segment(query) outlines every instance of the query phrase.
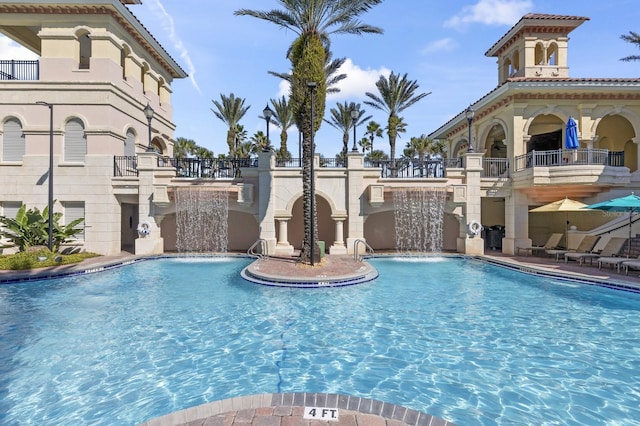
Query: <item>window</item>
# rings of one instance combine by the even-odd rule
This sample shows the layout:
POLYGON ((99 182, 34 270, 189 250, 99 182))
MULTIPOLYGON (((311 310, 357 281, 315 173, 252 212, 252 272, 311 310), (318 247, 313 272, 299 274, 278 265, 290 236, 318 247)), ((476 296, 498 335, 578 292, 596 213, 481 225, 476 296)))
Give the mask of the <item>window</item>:
MULTIPOLYGON (((84 202, 67 201, 63 203, 64 209, 64 224, 67 225, 73 221, 77 219, 85 219, 85 206, 84 202)), ((83 220, 76 228, 81 228, 83 231, 75 235, 75 239, 83 242, 85 237, 84 233, 85 223, 83 220)))
POLYGON ((80 53, 79 64, 79 69, 90 69, 90 60, 92 52, 91 51, 91 40, 88 33, 85 33, 79 36, 80 53))
POLYGON ((124 155, 127 156, 134 156, 136 155, 135 148, 135 144, 136 136, 133 130, 129 129, 127 132, 125 141, 124 146, 124 155))
POLYGON ((10 161, 21 162, 25 151, 25 142, 21 124, 16 118, 9 118, 4 124, 3 128, 2 147, 2 161, 10 161))
POLYGON ((84 130, 84 124, 78 119, 75 118, 68 121, 65 126, 64 153, 64 161, 67 162, 84 163, 87 147, 86 136, 84 130))
POLYGON ((19 201, 5 201, 1 203, 2 209, 2 216, 13 219, 16 217, 18 211, 22 205, 23 203, 19 201))

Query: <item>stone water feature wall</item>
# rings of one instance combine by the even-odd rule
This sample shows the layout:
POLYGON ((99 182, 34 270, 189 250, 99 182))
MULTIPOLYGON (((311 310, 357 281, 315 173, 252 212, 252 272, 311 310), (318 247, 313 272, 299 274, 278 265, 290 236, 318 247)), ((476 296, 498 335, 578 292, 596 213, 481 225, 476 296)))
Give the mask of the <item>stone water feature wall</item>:
POLYGON ((224 191, 201 188, 177 188, 175 193, 176 209, 176 228, 177 235, 176 248, 179 253, 199 253, 226 252, 228 245, 228 193, 224 191))
POLYGON ((396 249, 401 252, 406 251, 431 252, 437 253, 442 251, 443 244, 444 212, 446 193, 445 189, 410 189, 404 190, 400 189, 393 192, 395 216, 396 249))

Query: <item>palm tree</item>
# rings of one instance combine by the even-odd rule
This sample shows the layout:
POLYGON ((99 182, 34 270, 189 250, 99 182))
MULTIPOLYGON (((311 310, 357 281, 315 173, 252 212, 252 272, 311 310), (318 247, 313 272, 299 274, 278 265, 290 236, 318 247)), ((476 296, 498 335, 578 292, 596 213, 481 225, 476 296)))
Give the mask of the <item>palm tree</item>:
POLYGON ((293 112, 286 98, 283 95, 281 99, 271 99, 270 101, 273 107, 273 116, 271 119, 274 124, 281 129, 280 138, 280 148, 277 152, 277 159, 290 159, 291 155, 287 148, 288 135, 287 133, 288 129, 295 125, 293 118, 293 112))
MULTIPOLYGON (((347 58, 332 59, 333 53, 328 49, 326 49, 325 63, 326 93, 337 93, 341 90, 336 87, 338 82, 346 78, 347 74, 340 74, 336 75, 339 69, 345 62, 347 58)), ((273 71, 268 71, 268 73, 291 83, 292 74, 288 73, 281 73, 273 71)))
POLYGON ((178 137, 174 143, 173 150, 174 158, 184 158, 194 154, 194 152, 197 147, 196 143, 192 139, 188 139, 183 137, 178 137))
POLYGON ((371 116, 361 119, 366 111, 360 109, 360 104, 355 104, 354 102, 348 103, 346 101, 342 104, 336 103, 336 108, 330 108, 330 120, 324 119, 325 122, 338 130, 342 132, 343 148, 341 154, 341 158, 344 160, 348 151, 349 137, 350 130, 354 125, 354 121, 356 126, 371 118, 371 116), (356 120, 352 119, 351 113, 354 109, 358 114, 356 120))
MULTIPOLYGON (((640 34, 637 33, 629 30, 629 34, 625 34, 621 35, 621 38, 626 41, 635 45, 640 48, 640 34)), ((635 61, 640 60, 640 55, 631 55, 620 59, 623 61, 635 61)))
POLYGON ((388 113, 388 120, 387 131, 390 145, 392 174, 395 174, 395 146, 398 129, 399 114, 431 93, 416 93, 419 87, 416 81, 409 80, 406 73, 401 76, 392 72, 389 77, 380 76, 376 84, 379 93, 378 95, 368 92, 364 93, 370 100, 363 103, 388 113))
POLYGON ((373 150, 374 142, 374 138, 377 137, 382 137, 383 133, 383 130, 379 123, 376 122, 372 120, 368 124, 366 130, 365 135, 369 135, 370 141, 369 151, 373 150))
POLYGON ((194 155, 198 158, 203 159, 211 159, 215 158, 214 152, 204 147, 202 147, 198 146, 194 151, 194 155))
POLYGON ((236 141, 236 126, 251 106, 244 106, 245 99, 235 97, 235 96, 232 92, 228 97, 224 94, 220 94, 221 102, 212 99, 213 104, 216 106, 217 110, 211 109, 215 116, 217 117, 227 125, 229 129, 227 133, 227 141, 230 156, 234 156, 235 145, 236 141))
POLYGON ((265 133, 260 130, 255 133, 250 139, 252 148, 251 149, 251 153, 256 154, 259 152, 262 152, 269 147, 269 144, 265 133))
POLYGON ((359 142, 358 141, 358 145, 362 148, 363 155, 366 151, 371 149, 371 143, 368 137, 364 136, 363 136, 359 142))
POLYGON ((301 256, 303 262, 315 263, 319 258, 319 250, 316 250, 317 234, 317 218, 316 211, 311 209, 312 199, 315 195, 312 191, 311 158, 312 148, 311 136, 320 128, 325 108, 327 85, 325 67, 329 43, 329 36, 333 34, 345 34, 382 33, 380 28, 361 23, 358 18, 383 0, 277 0, 283 8, 266 11, 259 11, 244 9, 236 10, 235 15, 250 16, 270 22, 295 33, 297 37, 289 48, 286 56, 292 64, 290 96, 289 101, 292 107, 295 122, 303 137, 303 186, 304 238, 301 256), (312 259, 312 240, 314 255, 312 259))
POLYGON ((365 161, 371 162, 374 166, 380 166, 380 163, 388 161, 388 155, 381 150, 372 150, 370 153, 365 156, 365 161))

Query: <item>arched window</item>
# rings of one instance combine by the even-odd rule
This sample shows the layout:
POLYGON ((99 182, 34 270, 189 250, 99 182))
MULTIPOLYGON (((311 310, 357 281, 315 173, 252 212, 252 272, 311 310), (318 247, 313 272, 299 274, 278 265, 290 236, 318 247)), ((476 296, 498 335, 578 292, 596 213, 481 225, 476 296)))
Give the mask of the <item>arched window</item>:
POLYGON ((537 65, 545 65, 545 60, 544 47, 541 43, 537 43, 535 47, 535 53, 534 51, 535 58, 534 58, 536 66, 537 65))
POLYGON ((90 60, 92 52, 91 45, 91 40, 88 33, 84 33, 79 35, 78 39, 79 41, 79 50, 80 54, 79 61, 79 69, 90 69, 90 60))
POLYGON ((64 162, 80 163, 84 163, 87 150, 87 143, 84 128, 82 121, 76 118, 72 118, 65 124, 64 153, 64 162))
POLYGON ((557 66, 558 64, 558 47, 556 43, 551 43, 548 48, 547 51, 547 63, 548 65, 557 66))
POLYGON ((25 140, 20 121, 14 118, 10 118, 3 124, 2 147, 2 161, 10 161, 21 162, 25 152, 25 140))
POLYGON ((142 85, 143 94, 146 93, 147 88, 146 81, 146 75, 149 70, 149 68, 148 64, 145 63, 141 68, 141 75, 140 77, 142 85))
POLYGON ((127 156, 134 156, 136 155, 135 146, 136 136, 135 132, 131 129, 129 129, 126 134, 126 137, 124 145, 124 155, 127 156))

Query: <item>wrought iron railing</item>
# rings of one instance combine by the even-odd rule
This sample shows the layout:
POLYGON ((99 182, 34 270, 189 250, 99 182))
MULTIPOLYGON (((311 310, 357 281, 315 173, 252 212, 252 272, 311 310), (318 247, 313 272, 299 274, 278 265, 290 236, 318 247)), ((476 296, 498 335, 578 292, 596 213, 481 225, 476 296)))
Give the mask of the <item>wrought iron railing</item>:
POLYGON ((240 168, 251 167, 257 167, 257 158, 227 159, 191 158, 158 157, 158 167, 170 167, 175 168, 177 177, 194 178, 232 178, 240 176, 240 168))
POLYGON ((137 163, 137 156, 114 156, 114 177, 133 176, 138 176, 137 163))
POLYGON ((611 151, 604 149, 577 149, 571 150, 557 149, 559 150, 539 151, 533 151, 515 158, 514 170, 518 171, 534 167, 551 167, 573 165, 602 165, 620 167, 624 166, 624 151, 611 151))
POLYGON ((0 80, 11 80, 34 81, 39 80, 39 60, 0 60, 0 80))
POLYGON ((446 175, 444 164, 442 159, 429 160, 407 159, 402 158, 395 160, 395 168, 390 160, 380 161, 370 161, 365 163, 365 167, 377 167, 381 168, 381 178, 444 178, 446 175))
POLYGON ((508 159, 504 158, 483 158, 483 166, 482 177, 491 177, 495 178, 502 177, 509 177, 509 164, 508 159))

